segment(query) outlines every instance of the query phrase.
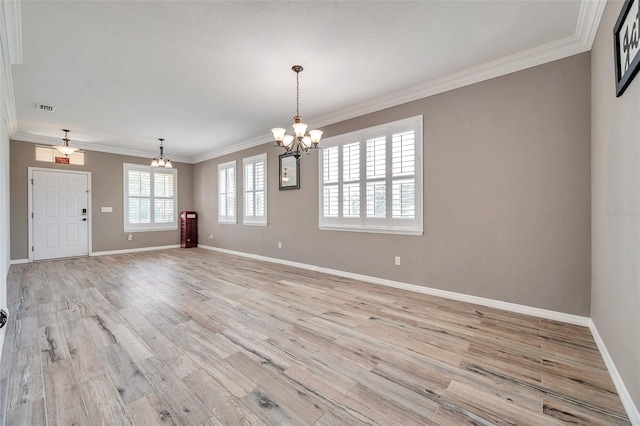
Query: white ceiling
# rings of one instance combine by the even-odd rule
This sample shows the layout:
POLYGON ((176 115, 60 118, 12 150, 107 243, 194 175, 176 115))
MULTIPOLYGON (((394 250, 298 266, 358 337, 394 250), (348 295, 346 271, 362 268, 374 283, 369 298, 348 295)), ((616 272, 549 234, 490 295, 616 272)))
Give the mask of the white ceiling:
POLYGON ((306 123, 321 125, 446 90, 589 49, 601 14, 591 1, 380 1, 376 2, 314 1, 293 2, 147 1, 21 1, 23 64, 12 66, 17 119, 16 139, 58 143, 64 127, 70 129, 71 144, 95 150, 156 155, 159 137, 165 138, 166 156, 193 162, 269 140, 270 127, 290 127, 295 111, 295 73, 289 68, 296 63, 306 68, 300 75, 300 113, 306 123), (54 114, 36 110, 37 103, 56 106, 54 114))

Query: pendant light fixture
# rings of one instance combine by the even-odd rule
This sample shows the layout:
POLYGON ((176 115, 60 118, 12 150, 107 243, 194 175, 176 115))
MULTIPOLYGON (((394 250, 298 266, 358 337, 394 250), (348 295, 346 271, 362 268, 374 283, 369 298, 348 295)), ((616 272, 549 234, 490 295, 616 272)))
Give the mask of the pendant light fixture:
POLYGON ((161 138, 157 140, 161 141, 160 142, 160 156, 153 159, 151 165, 152 167, 156 167, 173 168, 172 164, 170 160, 164 157, 163 152, 164 148, 163 145, 164 139, 161 138))
POLYGON ((289 153, 299 159, 303 152, 308 154, 310 149, 319 149, 318 145, 323 132, 320 130, 310 130, 308 136, 306 133, 307 125, 303 123, 299 113, 299 74, 303 71, 303 67, 299 65, 295 65, 291 68, 296 74, 296 116, 294 116, 294 122, 293 127, 295 136, 286 134, 286 129, 282 128, 274 128, 271 130, 277 146, 284 148, 287 153, 289 153))
POLYGON ((67 135, 70 131, 66 129, 62 129, 65 133, 65 135, 63 139, 63 145, 57 145, 52 147, 56 149, 59 151, 67 157, 68 157, 74 152, 80 149, 78 148, 69 146, 69 141, 70 141, 67 136, 67 135))

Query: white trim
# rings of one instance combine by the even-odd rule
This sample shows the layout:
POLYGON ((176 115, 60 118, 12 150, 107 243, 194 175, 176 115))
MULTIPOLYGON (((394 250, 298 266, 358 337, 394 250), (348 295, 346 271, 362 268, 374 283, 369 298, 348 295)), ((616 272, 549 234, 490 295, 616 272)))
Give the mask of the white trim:
MULTIPOLYGON (((144 158, 148 159, 148 163, 151 164, 151 159, 157 156, 157 151, 151 152, 135 150, 107 145, 93 144, 95 143, 72 140, 70 144, 75 147, 81 148, 86 151, 92 151, 144 158)), ((52 137, 40 135, 36 135, 20 132, 12 135, 10 140, 29 142, 44 145, 59 145, 61 138, 52 137)), ((189 157, 181 157, 170 155, 172 163, 181 163, 194 164, 189 157)))
MULTIPOLYGON (((216 177, 217 181, 217 221, 221 224, 237 224, 237 218, 238 214, 237 210, 238 202, 238 184, 237 161, 233 160, 225 163, 218 164, 216 177), (229 175, 228 170, 233 170, 233 176, 234 180, 233 184, 234 188, 234 196, 233 215, 226 214, 224 215, 220 215, 221 186, 220 179, 220 172, 224 171, 226 176, 225 179, 228 188, 229 175)), ((226 187, 224 195, 227 198, 226 203, 228 200, 228 194, 227 189, 226 187)), ((225 213, 229 212, 228 204, 225 213)))
MULTIPOLYGON (((194 164, 221 157, 225 155, 230 154, 254 147, 262 145, 273 141, 271 134, 264 134, 244 142, 238 143, 221 148, 199 155, 190 158, 190 162, 194 164)), ((314 126, 309 128, 315 128, 314 126)))
POLYGON ((345 225, 344 226, 336 225, 319 225, 318 228, 325 231, 337 231, 346 232, 367 233, 389 234, 404 235, 416 235, 420 236, 424 233, 422 229, 410 229, 394 227, 387 228, 368 226, 370 227, 362 226, 358 227, 345 225))
POLYGON ((614 362, 609 353, 604 342, 601 337, 593 320, 589 318, 589 328, 592 334, 606 366, 620 398, 632 425, 640 425, 640 413, 634 403, 616 367, 614 362))
MULTIPOLYGON (((451 74, 404 90, 395 92, 374 101, 370 100, 305 122, 312 128, 318 128, 389 108, 508 74, 568 57, 591 50, 607 1, 582 0, 575 31, 573 35, 487 63, 451 74)), ((248 141, 218 149, 191 158, 192 163, 201 162, 267 143, 273 140, 271 135, 264 134, 248 141)))
POLYGON ((268 222, 268 163, 267 152, 248 157, 243 158, 242 163, 243 184, 242 187, 242 203, 243 207, 242 216, 243 219, 242 224, 252 226, 267 226, 268 222), (264 216, 247 216, 247 180, 246 171, 247 165, 251 165, 253 168, 253 172, 254 182, 252 182, 253 188, 250 192, 254 198, 253 204, 254 210, 252 213, 255 213, 255 208, 256 204, 255 197, 255 193, 258 192, 255 188, 255 166, 261 162, 263 165, 264 188, 262 192, 264 193, 264 216))
POLYGON ((91 172, 85 171, 78 171, 58 169, 53 169, 38 167, 28 167, 28 213, 28 261, 33 263, 33 252, 30 248, 34 246, 33 235, 33 219, 31 216, 33 212, 32 197, 32 193, 33 187, 32 183, 33 175, 33 171, 37 171, 72 174, 82 174, 87 176, 87 202, 88 218, 89 220, 87 226, 87 256, 92 256, 92 221, 93 217, 92 204, 92 199, 91 172))
POLYGON ((596 36, 603 13, 607 3, 606 1, 590 1, 586 0, 581 2, 579 15, 576 27, 576 36, 589 48, 586 50, 591 50, 596 36))
POLYGON ((7 122, 7 131, 9 138, 17 131, 18 125, 11 66, 13 64, 18 64, 21 62, 15 62, 22 57, 21 35, 21 30, 20 5, 18 1, 14 2, 3 1, 0 5, 0 67, 2 67, 2 72, 0 72, 0 91, 3 95, 0 101, 4 103, 6 116, 1 118, 7 122))
POLYGON ((179 229, 179 221, 178 202, 179 198, 178 189, 179 185, 178 180, 178 170, 174 168, 151 167, 153 166, 131 163, 123 163, 123 233, 143 232, 170 231, 179 229), (150 223, 133 223, 129 222, 129 203, 131 198, 137 196, 129 196, 129 185, 128 174, 131 170, 150 174, 150 194, 148 198, 150 201, 150 223), (172 199, 174 202, 173 208, 174 220, 172 223, 164 222, 156 222, 154 211, 154 201, 157 199, 172 199), (173 197, 157 197, 155 194, 154 184, 155 174, 164 174, 173 176, 173 197))
POLYGON ((423 235, 423 145, 423 114, 406 118, 331 137, 325 140, 323 155, 318 155, 318 224, 320 230, 409 235, 423 235), (410 175, 393 176, 393 156, 394 136, 406 132, 414 133, 414 173, 410 175), (411 178, 415 182, 414 199, 414 217, 393 217, 393 185, 395 181, 411 178), (367 188, 370 182, 383 182, 386 186, 386 215, 380 218, 368 216, 367 188), (385 158, 385 171, 382 177, 371 178, 367 176, 369 148, 367 143, 372 137, 384 142, 385 158), (344 181, 344 147, 355 145, 359 146, 359 172, 357 180, 344 181), (344 217, 344 202, 343 187, 348 184, 358 185, 359 190, 360 207, 358 217, 344 217), (336 160, 338 179, 328 183, 324 182, 325 164, 325 155, 336 148, 338 156, 336 160), (325 216, 325 191, 326 187, 338 189, 338 209, 337 216, 325 216))
POLYGON ((160 250, 180 248, 179 244, 174 245, 169 245, 161 246, 147 247, 127 249, 115 250, 94 252, 90 255, 94 257, 97 256, 111 255, 120 254, 135 253, 140 252, 160 250))
POLYGON ((275 263, 352 279, 404 290, 460 301, 508 311, 576 325, 588 327, 591 320, 587 317, 507 302, 475 296, 443 290, 385 279, 307 264, 276 258, 231 250, 199 244, 198 247, 205 249, 243 257, 275 263))
MULTIPOLYGON (((606 5, 605 1, 582 0, 574 34, 565 38, 462 71, 384 96, 373 102, 367 101, 308 121, 310 128, 318 128, 431 96, 553 61, 591 50, 606 5)), ((30 142, 54 145, 59 143, 59 139, 24 133, 17 133, 17 120, 10 68, 8 65, 4 84, 7 91, 7 111, 9 118, 9 132, 11 139, 30 142)), ((174 161, 195 164, 271 142, 273 137, 269 134, 264 134, 243 142, 236 143, 201 154, 190 157, 182 157, 170 156, 174 161)), ((106 144, 97 144, 74 141, 74 146, 87 150, 147 158, 152 158, 157 153, 139 151, 116 147, 106 144)), ((13 15, 19 20, 19 12, 13 15)), ((18 22, 13 28, 21 27, 18 22)))
POLYGON ((8 48, 9 62, 12 65, 18 65, 23 63, 22 44, 22 32, 21 9, 21 0, 15 0, 13 1, 3 1, 4 15, 4 22, 6 26, 6 32, 8 48))
POLYGON ((253 259, 300 268, 371 283, 429 295, 475 304, 503 310, 576 325, 589 328, 602 357, 632 425, 640 425, 640 413, 634 403, 592 319, 588 317, 581 316, 486 298, 426 287, 379 278, 281 259, 199 244, 199 248, 253 259))
POLYGON ((25 264, 30 263, 30 260, 28 259, 17 259, 15 260, 10 260, 10 265, 25 264))

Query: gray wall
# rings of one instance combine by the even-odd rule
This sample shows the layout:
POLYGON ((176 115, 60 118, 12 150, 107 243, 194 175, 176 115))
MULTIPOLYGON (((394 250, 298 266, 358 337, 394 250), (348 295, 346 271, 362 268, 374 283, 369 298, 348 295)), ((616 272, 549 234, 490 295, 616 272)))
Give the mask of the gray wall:
MULTIPOLYGON (((55 169, 91 171, 91 217, 93 252, 160 246, 179 244, 179 231, 129 232, 134 235, 132 241, 127 240, 128 233, 124 233, 123 204, 123 163, 150 164, 150 159, 112 154, 87 150, 85 166, 65 165, 35 161, 35 144, 25 142, 11 141, 10 145, 11 163, 11 259, 28 259, 28 167, 37 167, 55 169), (101 213, 101 206, 113 206, 113 213, 101 213)), ((193 165, 173 162, 178 171, 178 211, 193 209, 193 193, 192 188, 193 174, 193 165)))
POLYGON ((623 2, 610 2, 606 7, 592 51, 592 267, 592 318, 636 406, 640 407, 640 185, 640 75, 633 81, 621 98, 615 98, 612 31, 623 2))
MULTIPOLYGON (((590 53, 575 56, 336 124, 324 127, 324 138, 420 114, 424 114, 424 236, 409 236, 323 231, 318 230, 318 152, 301 159, 301 190, 278 191, 277 149, 268 144, 194 165, 194 203, 199 214, 200 243, 228 249, 262 255, 568 313, 589 316, 590 309, 590 53), (268 227, 254 227, 240 225, 225 225, 217 224, 217 164, 236 159, 239 173, 238 187, 242 189, 241 172, 242 157, 268 152, 268 227), (394 256, 402 256, 402 266, 394 266, 394 256)), ((242 211, 242 198, 239 193, 238 212, 242 211)))

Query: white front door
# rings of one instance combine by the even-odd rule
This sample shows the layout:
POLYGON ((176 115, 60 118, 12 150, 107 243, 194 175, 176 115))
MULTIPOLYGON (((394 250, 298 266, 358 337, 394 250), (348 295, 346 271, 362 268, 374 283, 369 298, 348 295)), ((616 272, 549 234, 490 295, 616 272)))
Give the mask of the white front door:
POLYGON ((34 170, 32 175, 33 181, 32 187, 33 225, 33 259, 37 260, 88 255, 88 174, 78 173, 34 170))

